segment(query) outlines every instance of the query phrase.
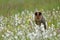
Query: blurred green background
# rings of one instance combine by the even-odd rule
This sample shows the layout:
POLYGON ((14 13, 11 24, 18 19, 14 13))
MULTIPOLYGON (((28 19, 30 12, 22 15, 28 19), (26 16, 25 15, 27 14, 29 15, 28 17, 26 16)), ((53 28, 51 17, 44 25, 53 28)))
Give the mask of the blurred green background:
POLYGON ((0 0, 0 15, 4 14, 2 15, 7 16, 8 14, 8 16, 12 14, 14 14, 10 12, 14 12, 17 13, 15 12, 20 12, 26 9, 29 10, 33 11, 37 8, 39 10, 43 9, 48 10, 50 10, 57 7, 58 5, 60 8, 60 0, 0 0))

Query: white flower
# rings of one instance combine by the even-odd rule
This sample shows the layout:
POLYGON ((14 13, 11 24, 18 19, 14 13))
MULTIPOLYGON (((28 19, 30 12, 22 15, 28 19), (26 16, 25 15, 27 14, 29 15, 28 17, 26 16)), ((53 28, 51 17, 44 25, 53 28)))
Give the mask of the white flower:
POLYGON ((8 37, 10 36, 10 33, 5 33, 5 36, 8 37))
POLYGON ((15 26, 19 25, 17 24, 19 23, 15 23, 15 26))
POLYGON ((0 31, 2 31, 4 28, 5 27, 0 27, 0 31))
POLYGON ((42 23, 41 26, 40 26, 42 31, 46 31, 44 29, 44 25, 42 23))
POLYGON ((44 38, 48 38, 48 35, 45 35, 44 38))
POLYGON ((1 36, 4 37, 4 35, 1 36))
POLYGON ((22 11, 22 16, 24 13, 24 11, 22 11))
POLYGON ((11 35, 13 35, 13 32, 12 32, 8 30, 7 31, 5 34, 7 38, 8 37, 11 35))
POLYGON ((56 35, 59 37, 60 37, 60 34, 56 35))
POLYGON ((50 34, 50 37, 54 35, 50 34))
POLYGON ((54 8, 53 11, 55 10, 54 8))
POLYGON ((2 21, 4 17, 2 15, 0 18, 0 23, 2 21))
POLYGON ((19 20, 18 17, 20 15, 16 14, 15 15, 15 20, 19 20))
POLYGON ((53 11, 52 13, 54 14, 56 12, 53 11))
POLYGON ((22 31, 18 31, 17 35, 23 35, 22 31))
POLYGON ((31 34, 30 32, 27 36, 32 40, 33 39, 34 39, 32 32, 31 34))
POLYGON ((55 12, 58 13, 58 11, 55 12))
POLYGON ((14 35, 15 39, 19 39, 17 38, 19 37, 15 36, 14 35))
POLYGON ((54 36, 56 35, 56 32, 53 32, 54 36))
POLYGON ((26 10, 27 13, 29 13, 29 10, 26 10))

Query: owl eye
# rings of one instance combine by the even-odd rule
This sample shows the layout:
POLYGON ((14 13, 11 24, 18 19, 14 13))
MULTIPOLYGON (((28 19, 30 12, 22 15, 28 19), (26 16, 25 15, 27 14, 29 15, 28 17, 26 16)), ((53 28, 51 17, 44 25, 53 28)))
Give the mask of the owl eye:
POLYGON ((43 13, 39 12, 39 16, 40 15, 43 13))
POLYGON ((35 16, 37 16, 37 12, 36 11, 35 16))

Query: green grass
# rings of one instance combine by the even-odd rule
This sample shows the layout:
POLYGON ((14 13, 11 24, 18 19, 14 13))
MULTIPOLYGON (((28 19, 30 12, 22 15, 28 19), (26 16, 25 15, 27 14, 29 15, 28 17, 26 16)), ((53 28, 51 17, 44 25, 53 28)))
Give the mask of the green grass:
POLYGON ((38 35, 41 34, 42 35, 41 32, 38 31, 39 34, 37 34, 37 32, 36 31, 37 29, 35 29, 36 26, 35 26, 35 24, 34 25, 33 10, 32 13, 28 10, 22 11, 20 14, 18 11, 17 12, 12 11, 11 13, 13 13, 14 14, 7 17, 4 17, 4 16, 0 16, 1 22, 0 25, 2 27, 0 31, 0 40, 8 40, 8 39, 11 39, 11 40, 22 40, 23 39, 23 40, 31 40, 32 39, 35 40, 36 39, 37 40, 41 39, 41 40, 52 40, 53 39, 53 40, 59 40, 59 37, 60 37, 59 34, 57 33, 57 30, 55 29, 60 28, 59 26, 60 24, 58 24, 60 22, 59 16, 60 17, 59 15, 60 13, 59 10, 52 10, 52 11, 51 10, 48 10, 48 11, 42 11, 44 17, 45 15, 46 21, 47 21, 47 27, 48 27, 48 30, 46 32, 49 33, 47 34, 48 35, 48 38, 44 38, 44 35, 40 37, 38 36, 36 37, 36 36, 34 36, 36 34, 38 35), (34 39, 33 38, 30 38, 30 36, 35 37, 34 39), (54 32, 56 32, 56 35, 54 36, 54 32), (50 34, 52 34, 52 36, 50 36, 50 34), (58 11, 57 13, 56 11, 58 11), (43 12, 45 12, 44 14, 43 12), (51 28, 49 28, 50 26, 51 28), (30 35, 29 37, 28 35, 30 35), (50 15, 48 16, 48 15, 50 15), (4 28, 2 29, 2 28, 4 28), (19 33, 19 32, 21 32, 19 33), (49 12, 50 11, 50 12, 49 12), (47 13, 48 12, 48 13, 47 13), (54 12, 54 13, 53 12, 54 12), (46 13, 46 14, 45 13, 46 13), (1 25, 2 25, 2 26, 1 25), (48 34, 49 34, 49 35, 48 34))
POLYGON ((59 37, 60 34, 57 32, 56 32, 57 30, 57 28, 60 28, 60 23, 59 25, 60 22, 60 0, 0 0, 0 40, 10 40, 8 39, 13 40, 31 40, 31 39, 36 40, 40 40, 38 39, 43 40, 60 40, 60 35, 59 37), (37 29, 34 28, 36 27, 34 23, 34 19, 33 16, 36 9, 37 9, 42 12, 44 17, 45 17, 47 22, 47 26, 48 28, 46 32, 49 33, 47 35, 49 36, 46 38, 44 38, 44 36, 39 37, 41 36, 38 35, 42 35, 41 32, 37 31, 39 32, 36 32, 37 29), (53 33, 54 33, 55 32, 57 33, 56 34, 55 37, 53 33), (51 37, 50 38, 50 34, 53 34, 51 37), (36 33, 38 36, 35 36, 36 33), (59 9, 57 8, 58 6, 59 8, 59 9), (56 10, 53 10, 54 9, 56 10), (52 28, 49 28, 50 27, 52 28), (37 34, 38 33, 40 34, 37 34), (34 36, 34 39, 33 38, 34 36))
POLYGON ((32 10, 33 12, 36 8, 40 10, 42 9, 49 10, 50 10, 59 6, 60 8, 60 0, 0 0, 0 16, 1 14, 5 15, 12 14, 10 13, 12 10, 16 11, 16 10, 20 12, 26 9, 28 10, 32 10))

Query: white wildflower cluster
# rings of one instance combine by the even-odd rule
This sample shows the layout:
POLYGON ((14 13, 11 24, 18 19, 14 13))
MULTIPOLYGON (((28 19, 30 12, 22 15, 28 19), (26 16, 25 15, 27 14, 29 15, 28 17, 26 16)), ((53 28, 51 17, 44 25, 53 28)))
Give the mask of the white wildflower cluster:
MULTIPOLYGON (((45 31, 44 26, 42 23, 41 26, 36 25, 34 21, 34 12, 33 11, 25 10, 20 13, 19 12, 13 15, 12 15, 9 17, 0 16, 0 37, 1 35, 0 39, 1 38, 4 40, 53 40, 51 39, 55 40, 59 40, 60 38, 59 39, 60 35, 59 33, 58 35, 56 29, 58 27, 60 27, 57 25, 60 25, 60 17, 59 13, 60 15, 59 7, 57 7, 58 9, 57 10, 53 9, 52 11, 48 10, 46 12, 43 8, 41 11, 43 14, 47 22, 47 28, 45 31), (55 28, 55 27, 56 27, 56 28, 55 28)), ((40 11, 38 10, 36 9, 36 11, 40 11)))

